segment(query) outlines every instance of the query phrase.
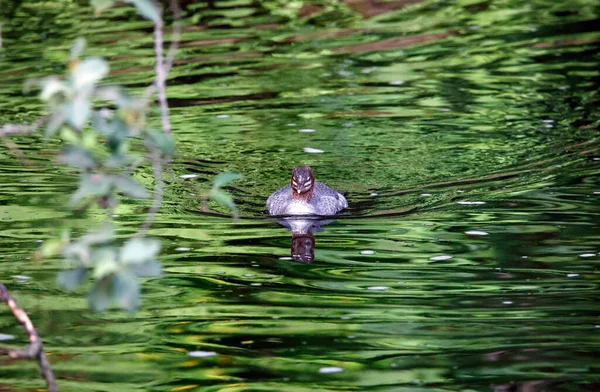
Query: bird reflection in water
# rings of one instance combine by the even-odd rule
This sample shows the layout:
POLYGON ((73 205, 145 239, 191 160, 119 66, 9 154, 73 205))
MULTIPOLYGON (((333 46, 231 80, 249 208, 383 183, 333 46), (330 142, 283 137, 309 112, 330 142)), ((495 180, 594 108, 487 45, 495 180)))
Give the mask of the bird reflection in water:
POLYGON ((333 222, 333 220, 320 219, 316 217, 288 217, 290 218, 277 219, 278 223, 282 225, 292 232, 291 251, 291 256, 293 260, 303 263, 311 263, 314 259, 316 241, 313 232, 324 232, 323 226, 333 222))

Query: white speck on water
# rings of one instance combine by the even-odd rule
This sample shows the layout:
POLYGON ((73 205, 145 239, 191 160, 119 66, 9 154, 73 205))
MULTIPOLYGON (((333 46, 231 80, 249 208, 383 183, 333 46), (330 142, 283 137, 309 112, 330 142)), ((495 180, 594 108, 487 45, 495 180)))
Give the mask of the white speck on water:
POLYGON ((340 318, 344 320, 348 320, 352 318, 351 316, 341 316, 340 318))
POLYGON ((401 85, 405 83, 403 80, 397 80, 390 82, 390 85, 401 85))
POLYGON ((571 274, 567 274, 567 277, 571 278, 572 277, 577 277, 580 275, 576 273, 569 273, 571 274))
POLYGON ((249 274, 245 274, 242 276, 250 277, 255 276, 255 274, 247 273, 249 274))
POLYGON ((38 239, 39 240, 35 240, 35 242, 40 243, 44 242, 44 240, 38 239))
POLYGON ((220 114, 222 115, 217 115, 216 118, 225 119, 225 118, 229 118, 231 116, 226 114, 220 114))
POLYGON ((283 260, 292 260, 292 257, 287 257, 287 256, 285 257, 281 257, 278 259, 283 260))
POLYGON ((452 110, 449 108, 440 108, 439 111, 444 112, 449 112, 452 110))
POLYGON ((457 190, 457 193, 463 193, 466 191, 462 190, 457 190))
POLYGON ((10 340, 14 339, 14 337, 13 335, 5 334, 0 333, 0 341, 6 340, 10 340))
POLYGON ((287 126, 296 126, 296 123, 288 123, 287 126))
POLYGON ((456 203, 458 204, 465 205, 481 205, 486 204, 486 202, 480 201, 460 201, 456 203))
POLYGON ((365 69, 361 70, 361 73, 366 74, 368 74, 372 72, 374 70, 370 69, 366 68, 368 69, 365 69))
POLYGON ((342 372, 345 369, 338 367, 324 367, 319 369, 319 373, 326 374, 342 372))
POLYGON ((544 123, 549 123, 547 124, 554 123, 554 120, 550 119, 545 119, 541 121, 544 123))
POLYGON ((262 283, 251 283, 251 286, 262 286, 262 283))
POLYGON ((553 125, 551 124, 546 124, 545 127, 548 128, 553 128, 553 125))
POLYGON ((564 85, 562 86, 560 86, 559 89, 563 91, 567 90, 568 87, 564 85))
POLYGON ((376 193, 371 193, 370 196, 375 197, 373 196, 378 196, 378 194, 376 193))
POLYGON ((453 257, 454 256, 446 255, 442 255, 438 256, 435 256, 430 258, 430 260, 436 261, 440 261, 452 259, 453 257))
POLYGON ((585 254, 580 254, 579 257, 584 258, 595 257, 596 255, 596 253, 583 253, 585 254))
POLYGON ((511 301, 503 301, 503 304, 509 305, 514 303, 511 301))
POLYGON ((174 250, 179 251, 189 251, 192 249, 188 247, 179 247, 174 250))
POLYGON ((305 147, 304 150, 304 152, 309 153, 324 153, 325 151, 323 150, 309 147, 305 147))
POLYGON ((477 25, 476 25, 469 26, 469 29, 472 30, 480 30, 481 28, 482 27, 477 25))
POLYGON ((305 133, 313 133, 317 131, 314 129, 301 129, 299 130, 298 131, 298 132, 305 133))
POLYGON ((366 288, 369 290, 380 291, 384 291, 389 289, 391 287, 385 286, 371 286, 366 288))
POLYGON ((471 231, 466 231, 465 234, 470 235, 480 236, 484 236, 489 235, 489 233, 484 231, 478 231, 475 230, 471 231))
POLYGON ((117 218, 121 215, 117 214, 111 214, 110 216, 113 218, 117 218))
POLYGON ((529 256, 523 256, 520 258, 525 259, 529 258, 527 257, 529 256))
POLYGON ((432 196, 433 195, 429 193, 424 193, 419 196, 426 197, 432 196))
POLYGON ((375 251, 371 250, 364 250, 360 252, 361 254, 366 255, 371 255, 375 254, 375 251))
MULTIPOLYGON (((594 191, 593 194, 600 194, 600 192, 598 191, 594 191)), ((594 158, 594 160, 600 160, 600 158, 594 158)))
POLYGON ((596 328, 600 328, 600 325, 595 325, 594 327, 596 328))
POLYGON ((188 355, 191 357, 198 358, 209 357, 217 355, 217 353, 216 352, 200 351, 193 351, 188 353, 188 355))
POLYGON ((197 177, 197 174, 186 174, 178 176, 183 179, 188 179, 197 177))
POLYGON ((22 275, 15 275, 11 276, 12 278, 20 280, 31 280, 32 278, 28 276, 22 275))

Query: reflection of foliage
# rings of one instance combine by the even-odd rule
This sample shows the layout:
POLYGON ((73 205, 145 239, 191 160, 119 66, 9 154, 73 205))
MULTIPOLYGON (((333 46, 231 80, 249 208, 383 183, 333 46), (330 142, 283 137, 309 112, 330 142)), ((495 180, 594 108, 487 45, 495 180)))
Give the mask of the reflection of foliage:
POLYGON ((329 25, 334 21, 335 25, 340 26, 350 24, 360 18, 358 14, 352 11, 344 1, 334 0, 304 1, 267 0, 261 2, 261 5, 268 10, 271 14, 282 17, 294 22, 305 23, 309 23, 319 25, 329 25))

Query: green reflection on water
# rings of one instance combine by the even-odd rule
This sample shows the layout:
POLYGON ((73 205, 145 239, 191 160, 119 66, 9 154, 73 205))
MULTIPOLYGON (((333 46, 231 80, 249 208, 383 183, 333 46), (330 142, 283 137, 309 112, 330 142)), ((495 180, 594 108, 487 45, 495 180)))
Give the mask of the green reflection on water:
MULTIPOLYGON (((61 261, 38 265, 27 258, 65 220, 83 231, 87 220, 62 212, 65 190, 75 189, 74 175, 55 166, 50 154, 57 146, 22 138, 15 141, 41 170, 26 169, 6 151, 0 153, 0 258, 3 268, 0 276, 31 315, 45 341, 60 384, 67 390, 337 391, 568 390, 598 390, 598 295, 600 156, 598 152, 599 8, 594 1, 562 2, 509 0, 497 2, 424 1, 401 7, 395 2, 352 2, 305 9, 294 19, 275 2, 231 1, 188 5, 182 47, 169 81, 169 94, 179 153, 167 188, 166 205, 150 234, 163 238, 165 275, 144 284, 144 308, 132 319, 120 313, 89 314, 83 296, 61 292, 54 281, 61 261), (291 233, 263 216, 265 197, 288 181, 291 167, 306 163, 314 167, 318 179, 346 192, 351 206, 344 216, 315 234, 316 260, 310 265, 289 261, 291 233), (203 206, 201 197, 216 174, 228 170, 241 172, 245 178, 231 186, 242 217, 235 223, 216 205, 203 206), (217 352, 214 356, 192 358, 192 351, 217 352), (322 368, 343 368, 343 372, 321 373, 322 368), (319 154, 305 153, 305 148, 324 150, 319 154)), ((154 78, 151 27, 125 6, 94 19, 86 2, 3 2, 3 51, 0 56, 0 123, 32 120, 41 110, 36 96, 21 94, 25 79, 60 72, 73 37, 87 37, 91 54, 109 58, 112 81, 140 91, 154 78)), ((0 384, 17 390, 42 386, 34 364, 8 363, 0 367, 0 384)), ((131 202, 120 207, 117 220, 124 234, 142 222, 143 203, 131 202)), ((9 311, 1 310, 0 332, 23 338, 9 311)), ((138 173, 138 181, 151 186, 150 173, 138 173)))

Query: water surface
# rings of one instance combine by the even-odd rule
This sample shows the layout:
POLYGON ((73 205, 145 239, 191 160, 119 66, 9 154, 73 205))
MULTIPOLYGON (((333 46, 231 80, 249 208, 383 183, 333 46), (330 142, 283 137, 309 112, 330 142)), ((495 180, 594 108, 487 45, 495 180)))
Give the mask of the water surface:
MULTIPOLYGON (((304 5, 300 17, 290 19, 277 3, 238 0, 187 5, 182 47, 168 82, 172 117, 179 153, 169 176, 165 205, 151 233, 163 240, 163 277, 144 282, 144 307, 132 317, 116 311, 98 315, 89 312, 83 292, 65 293, 54 283, 61 260, 37 264, 29 259, 36 248, 63 224, 83 233, 97 214, 79 217, 63 209, 67 191, 76 189, 76 174, 57 166, 51 155, 58 145, 38 139, 15 139, 37 169, 25 167, 6 149, 0 150, 0 279, 10 288, 37 325, 63 390, 100 391, 161 390, 184 391, 591 391, 600 389, 599 335, 600 167, 598 124, 599 107, 600 9, 594 1, 402 2, 328 2, 326 6, 304 5), (351 208, 314 234, 314 263, 296 263, 290 257, 291 232, 265 215, 264 203, 269 194, 287 183, 293 166, 311 164, 318 179, 346 193, 351 208), (201 201, 214 175, 227 170, 241 171, 245 178, 229 187, 239 206, 240 218, 234 222, 225 209, 201 201)), ((88 54, 105 56, 111 63, 110 80, 140 92, 153 78, 152 27, 123 6, 94 19, 86 2, 9 2, 4 11, 3 50, 0 54, 0 123, 30 121, 43 112, 35 94, 22 94, 25 79, 63 72, 72 39, 83 35, 89 42, 88 54)), ((43 386, 35 365, 1 359, 0 389, 32 390, 43 386)), ((135 231, 148 204, 129 201, 119 208, 116 220, 123 235, 135 231)), ((10 312, 0 310, 0 332, 25 340, 10 312)), ((153 185, 149 171, 137 174, 139 181, 153 185)))

